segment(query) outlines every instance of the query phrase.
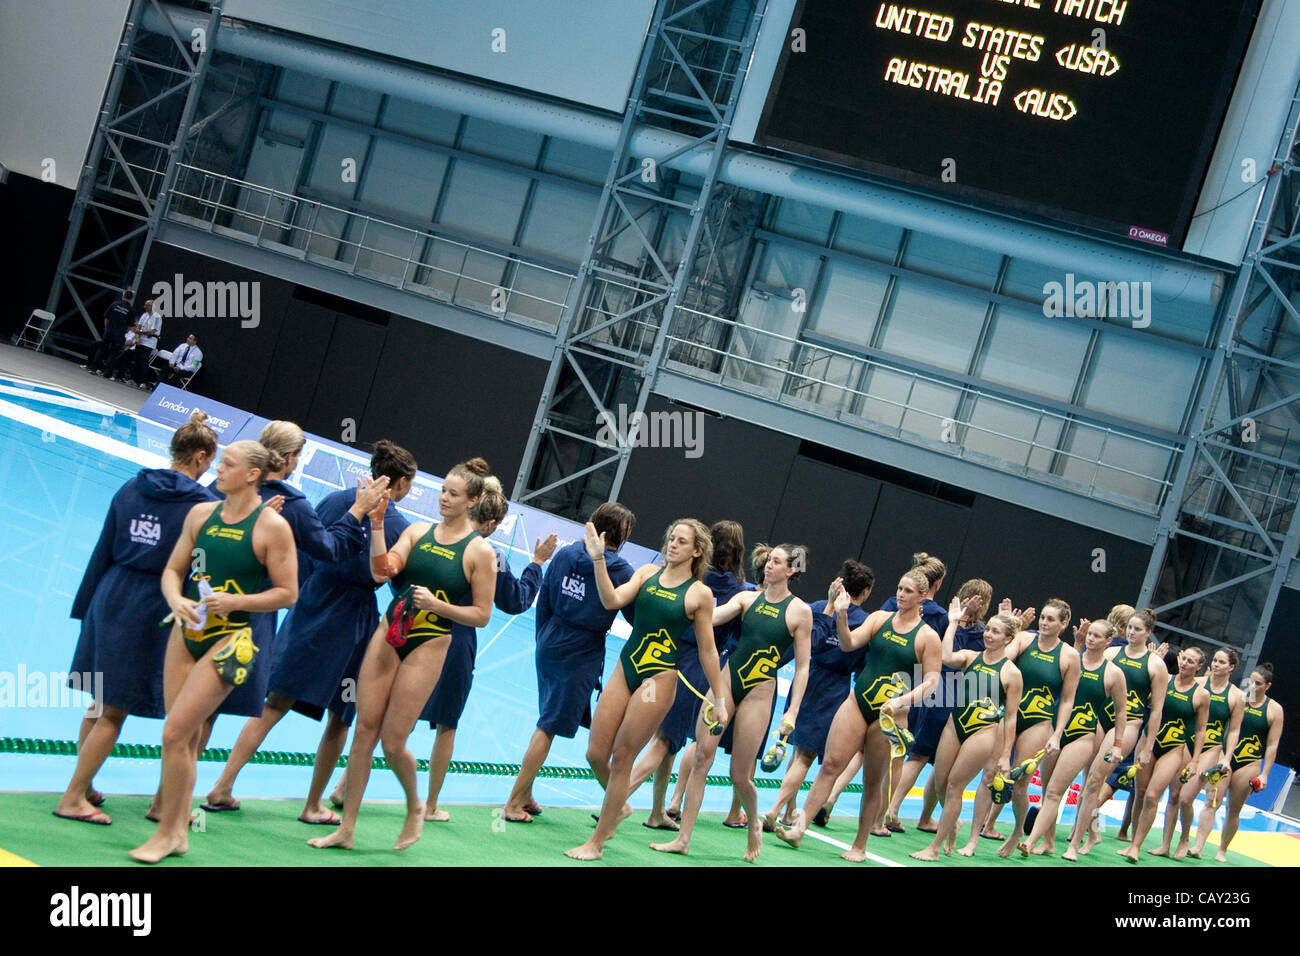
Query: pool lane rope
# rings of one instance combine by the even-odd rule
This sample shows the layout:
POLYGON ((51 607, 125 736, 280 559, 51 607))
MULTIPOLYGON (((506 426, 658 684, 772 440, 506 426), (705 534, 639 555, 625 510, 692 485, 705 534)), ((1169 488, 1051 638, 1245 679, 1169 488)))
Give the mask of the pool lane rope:
MULTIPOLYGON (((60 756, 76 756, 77 742, 69 740, 1 737, 0 753, 60 756)), ((521 768, 518 764, 451 761, 448 773, 486 776, 515 777, 521 768)), ((313 766, 315 754, 275 751, 258 751, 248 763, 295 766, 313 766)), ((117 743, 109 756, 130 759, 161 759, 160 745, 129 744, 117 743)), ((537 773, 537 778, 580 780, 596 780, 590 768, 542 766, 537 773)), ((225 763, 231 752, 223 748, 209 748, 200 755, 199 760, 225 763)), ((758 789, 780 789, 780 780, 767 777, 756 777, 753 782, 758 789)), ((711 775, 705 779, 709 786, 731 786, 729 776, 711 775)), ((372 770, 388 769, 389 765, 383 757, 372 757, 372 770)), ((430 761, 417 758, 417 771, 427 773, 430 761)), ((862 793, 860 783, 852 783, 846 789, 846 793, 862 793)), ((337 763, 337 767, 347 767, 347 755, 342 755, 337 763)), ((800 790, 810 790, 812 782, 805 780, 800 790)), ((678 776, 674 773, 671 778, 674 782, 678 776)))

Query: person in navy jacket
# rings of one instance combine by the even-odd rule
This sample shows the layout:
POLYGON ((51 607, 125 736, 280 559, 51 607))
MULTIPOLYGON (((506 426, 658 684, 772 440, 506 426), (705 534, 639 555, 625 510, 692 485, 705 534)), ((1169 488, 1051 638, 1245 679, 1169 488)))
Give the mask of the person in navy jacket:
MULTIPOLYGON (((544 577, 536 606, 536 664, 540 715, 503 813, 505 821, 527 823, 539 809, 532 792, 533 779, 543 764, 555 736, 574 738, 579 726, 591 727, 591 692, 599 687, 605 661, 606 635, 618 611, 605 609, 598 592, 593 563, 581 539, 555 552, 544 577)), ((616 588, 632 578, 634 568, 616 552, 629 537, 636 520, 629 508, 612 501, 598 506, 589 519, 606 541, 605 565, 616 588)))
MULTIPOLYGON (((456 728, 466 705, 472 683, 477 647, 477 629, 454 622, 451 641, 439 680, 420 717, 437 730, 430 760, 429 790, 425 814, 426 821, 444 822, 450 819, 450 813, 438 807, 438 797, 453 755, 456 728)), ((545 539, 536 541, 532 559, 517 579, 508 567, 508 557, 503 550, 495 547, 497 580, 494 601, 495 608, 511 615, 519 615, 531 607, 542 583, 542 566, 556 550, 557 536, 553 533, 545 539)), ((472 525, 485 539, 490 538, 508 512, 508 502, 500 495, 483 495, 470 514, 472 525)))
MULTIPOLYGON (((238 809, 238 803, 231 795, 238 774, 259 748, 269 732, 291 708, 319 721, 337 690, 358 642, 364 642, 373 631, 379 616, 367 559, 369 530, 365 517, 376 506, 387 488, 391 501, 399 501, 410 491, 417 469, 413 455, 388 441, 377 442, 371 464, 371 481, 366 485, 331 493, 314 509, 299 490, 276 478, 263 485, 262 498, 284 495, 282 514, 291 524, 299 554, 299 601, 282 622, 265 679, 265 704, 260 715, 248 720, 206 802, 208 806, 238 809)), ((264 428, 261 439, 289 445, 285 474, 292 473, 302 446, 300 429, 282 421, 264 428)), ((303 822, 329 822, 335 815, 319 807, 320 813, 303 812, 303 822)), ((342 725, 342 738, 346 739, 346 725, 342 725)))
POLYGON ((59 817, 106 825, 112 820, 96 808, 105 798, 93 789, 93 778, 111 752, 127 714, 158 719, 164 717, 163 666, 169 631, 158 624, 170 611, 158 583, 190 509, 199 502, 215 500, 219 496, 197 482, 217 453, 217 440, 202 411, 194 411, 189 422, 174 433, 170 446, 172 461, 167 469, 144 469, 122 487, 114 497, 72 606, 71 617, 83 623, 71 666, 72 674, 102 674, 102 687, 81 725, 77 765, 70 783, 54 812, 59 817))

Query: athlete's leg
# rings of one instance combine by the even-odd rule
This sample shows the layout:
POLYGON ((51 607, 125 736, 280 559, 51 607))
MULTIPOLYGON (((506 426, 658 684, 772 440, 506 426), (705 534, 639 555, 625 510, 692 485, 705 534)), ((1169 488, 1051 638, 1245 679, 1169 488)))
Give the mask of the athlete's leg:
POLYGON ((428 641, 411 652, 398 668, 381 726, 381 739, 385 758, 401 784, 406 800, 406 817, 394 849, 403 850, 418 841, 422 832, 425 807, 418 790, 416 758, 407 745, 409 736, 425 705, 436 687, 451 640, 449 636, 428 641))
MULTIPOLYGON (((678 835, 674 840, 651 845, 653 849, 665 852, 687 854, 703 800, 708 775, 716 756, 722 736, 710 734, 704 719, 704 712, 701 708, 696 724, 697 737, 690 780, 685 797, 678 835)), ((724 664, 722 679, 726 708, 729 716, 728 723, 734 723, 738 716, 731 691, 729 672, 724 664)))
POLYGON ((341 755, 348 735, 348 728, 332 711, 327 714, 326 722, 316 754, 312 779, 301 817, 309 821, 334 819, 334 813, 321 802, 325 790, 341 755))
POLYGON ((438 724, 436 728, 436 734, 430 761, 428 795, 425 805, 425 819, 429 821, 444 822, 450 819, 450 814, 438 807, 438 798, 453 756, 456 728, 438 724))
POLYGON ((267 697, 261 716, 248 719, 241 731, 219 776, 206 797, 206 803, 214 805, 231 803, 233 786, 239 772, 257 752, 269 732, 291 708, 294 701, 281 695, 272 693, 267 697))
MULTIPOLYGON (((676 670, 666 670, 647 678, 636 692, 627 695, 624 712, 611 742, 607 744, 609 755, 608 762, 596 759, 601 755, 589 749, 589 761, 595 770, 599 762, 605 770, 605 797, 596 830, 585 843, 566 852, 570 858, 588 860, 601 858, 604 845, 614 834, 620 821, 631 811, 626 804, 635 759, 666 715, 673 701, 678 682, 676 670)), ((609 683, 626 686, 618 674, 609 683)), ((595 720, 592 735, 595 739, 595 720)))
POLYGON ((358 678, 355 727, 345 775, 345 801, 341 824, 334 832, 324 837, 308 840, 309 844, 319 848, 332 847, 351 848, 354 837, 356 821, 369 777, 375 748, 378 744, 385 714, 399 666, 399 658, 386 640, 387 618, 383 616, 365 651, 358 678))
MULTIPOLYGON (((778 837, 793 846, 798 847, 809 822, 809 816, 824 805, 836 780, 848 765, 853 755, 862 751, 867 731, 867 723, 854 698, 849 695, 836 711, 829 730, 821 768, 805 800, 803 810, 796 813, 793 826, 787 829, 777 824, 776 831, 778 837)), ((865 805, 866 796, 864 792, 863 800, 865 805)))
POLYGON ((1229 846, 1237 831, 1241 812, 1247 797, 1251 791, 1250 781, 1259 773, 1263 762, 1255 760, 1232 773, 1228 797, 1228 807, 1224 827, 1220 837, 1220 846, 1215 858, 1216 862, 1226 862, 1226 856, 1229 846))
POLYGON ((1129 846, 1117 852, 1131 862, 1137 862, 1142 843, 1149 832, 1159 807, 1159 798, 1175 779, 1180 768, 1185 764, 1187 757, 1186 748, 1181 745, 1167 752, 1155 760, 1145 792, 1140 816, 1135 816, 1133 838, 1129 846))
MULTIPOLYGON (((125 710, 105 706, 102 713, 97 719, 91 720, 89 730, 82 737, 78 747, 77 763, 71 780, 55 811, 65 816, 83 816, 96 813, 96 808, 90 801, 93 779, 111 752, 116 743, 127 714, 125 710)), ((87 720, 82 720, 82 730, 86 729, 87 720)))
MULTIPOLYGON (((1007 858, 1016 850, 1022 839, 1024 823, 1028 808, 1028 799, 1027 792, 1031 774, 1024 774, 1015 782, 1012 792, 1012 801, 1015 814, 1014 824, 1009 835, 997 852, 1000 858, 1007 858)), ((1052 721, 1044 720, 1027 727, 1017 738, 1014 747, 1014 756, 1016 760, 1023 760, 1043 749, 1054 730, 1052 721)))
POLYGON ((518 821, 531 820, 531 816, 526 812, 525 807, 532 805, 532 785, 537 773, 544 764, 553 740, 553 736, 537 726, 532 733, 529 744, 521 763, 520 770, 504 808, 503 815, 506 819, 518 821))

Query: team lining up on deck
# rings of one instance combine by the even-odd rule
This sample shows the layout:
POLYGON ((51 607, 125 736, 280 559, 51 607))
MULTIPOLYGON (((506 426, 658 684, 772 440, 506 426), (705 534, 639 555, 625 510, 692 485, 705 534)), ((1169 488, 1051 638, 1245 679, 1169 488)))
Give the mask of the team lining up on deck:
POLYGON ((971 857, 981 837, 1000 839, 1000 857, 1054 852, 1057 810, 1075 777, 1085 777, 1066 860, 1097 845, 1096 810, 1118 789, 1131 788, 1132 832, 1121 854, 1134 863, 1168 790, 1163 842, 1150 853, 1199 857, 1222 801, 1229 806, 1217 858, 1224 861, 1247 794, 1266 785, 1282 730, 1283 708, 1268 695, 1273 669, 1261 663, 1239 689, 1232 681, 1238 654, 1220 647, 1209 662, 1199 647, 1182 648, 1172 675, 1152 639, 1156 615, 1120 604, 1104 621, 1079 621, 1070 644, 1071 607, 1057 597, 1021 613, 1005 598, 985 624, 994 589, 979 578, 964 583, 946 611, 932 600, 947 571, 940 559, 919 553, 879 611, 865 611, 875 574, 859 561, 846 560, 823 600, 808 605, 789 590, 808 560, 802 545, 757 546, 749 557, 758 586, 745 582, 745 545, 740 524, 679 519, 668 528, 660 563, 634 569, 617 553, 636 523, 629 508, 607 501, 591 514, 583 539, 557 550, 555 535, 536 543, 532 560, 518 579, 488 541, 509 508, 482 458, 450 469, 439 494, 440 523, 408 523, 394 506, 411 490, 418 466, 410 453, 386 440, 375 444, 370 478, 312 505, 289 483, 306 440, 296 424, 272 421, 259 438, 226 446, 212 490, 197 483, 218 453, 216 436, 197 411, 173 436, 169 468, 143 470, 116 493, 71 611, 83 623, 71 670, 104 673, 102 696, 81 721, 77 767, 54 815, 103 826, 112 822, 93 783, 129 715, 164 718, 161 781, 149 811, 157 832, 130 856, 147 863, 186 853, 197 760, 220 713, 249 718, 203 808, 215 812, 239 810, 234 780, 273 727, 291 708, 317 720, 328 714, 300 822, 335 827, 312 846, 350 848, 375 749, 379 744, 405 792, 407 812, 395 849, 416 843, 426 820, 448 820, 437 801, 472 681, 477 632, 496 608, 517 615, 536 603, 539 718, 503 812, 505 821, 528 824, 542 811, 531 789, 553 740, 589 726, 588 762, 606 794, 591 837, 566 855, 595 860, 631 810, 628 796, 653 776, 653 806, 645 827, 677 833, 652 849, 687 854, 716 750, 728 749, 735 799, 724 824, 747 830, 746 861, 759 856, 764 830, 798 848, 810 824, 824 825, 839 794, 862 768, 863 790, 857 833, 844 859, 864 861, 868 838, 903 831, 898 808, 926 762, 934 763, 917 828, 935 839, 912 857, 932 861, 955 848, 964 789, 979 778, 971 836, 958 852, 971 857), (795 748, 773 807, 760 815, 753 775, 775 712, 778 669, 793 657, 796 671, 766 770, 795 748), (427 799, 421 799, 408 737, 420 718, 436 728, 427 799), (602 679, 606 635, 621 609, 633 625, 614 672, 602 679), (324 794, 354 721, 356 728, 343 780, 326 803, 324 794), (1044 792, 1035 820, 1030 817, 1027 785, 1037 769, 1044 792), (816 758, 822 765, 800 809, 796 797, 816 758), (1015 813, 1005 839, 993 826, 1007 801, 1015 813), (676 792, 665 802, 676 753, 684 752, 676 792), (394 596, 381 616, 375 591, 386 582, 394 596), (1193 804, 1202 792, 1207 798, 1192 842, 1193 804), (291 609, 276 631, 274 611, 291 609))

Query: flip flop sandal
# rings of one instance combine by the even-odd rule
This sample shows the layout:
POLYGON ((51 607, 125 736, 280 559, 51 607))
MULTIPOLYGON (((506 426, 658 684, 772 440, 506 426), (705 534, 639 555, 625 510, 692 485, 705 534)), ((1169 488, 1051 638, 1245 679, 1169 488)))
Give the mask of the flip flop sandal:
POLYGON ((111 825, 112 821, 108 816, 100 811, 96 810, 88 814, 81 815, 65 814, 57 811, 52 811, 52 815, 61 819, 103 826, 111 825))
POLYGON ((299 822, 311 825, 322 825, 337 826, 341 824, 341 817, 337 814, 332 813, 329 818, 316 820, 307 819, 305 815, 301 815, 297 818, 299 822))

